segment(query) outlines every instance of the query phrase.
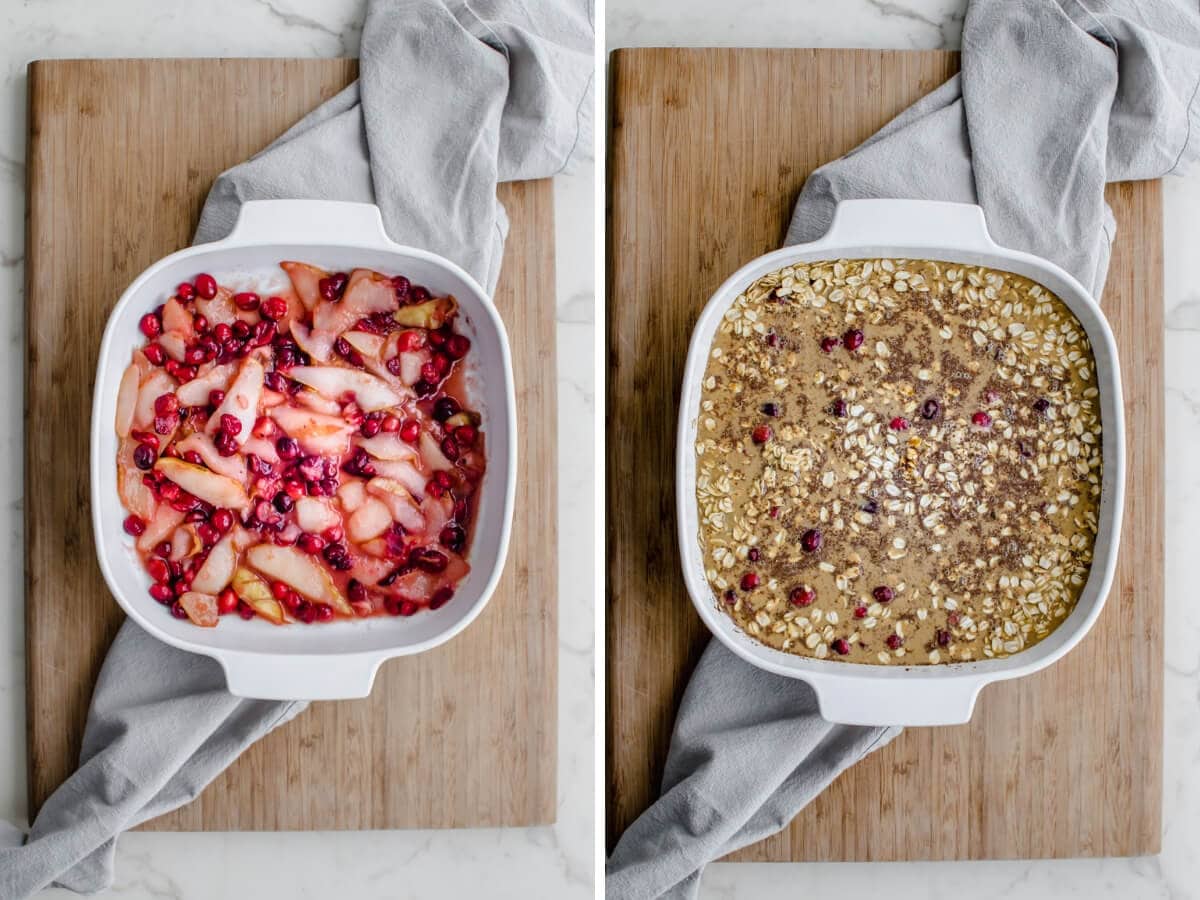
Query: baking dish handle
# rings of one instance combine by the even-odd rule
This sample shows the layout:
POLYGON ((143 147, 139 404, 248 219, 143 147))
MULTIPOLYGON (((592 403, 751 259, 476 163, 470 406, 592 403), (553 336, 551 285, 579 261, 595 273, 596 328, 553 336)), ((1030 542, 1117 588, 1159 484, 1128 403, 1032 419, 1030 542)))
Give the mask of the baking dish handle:
POLYGON ((253 200, 243 203, 233 229, 222 243, 241 245, 267 243, 311 243, 388 248, 392 245, 385 232, 379 208, 369 203, 304 199, 253 200))
POLYGON ((257 699, 284 700, 337 700, 363 698, 369 695, 381 660, 376 658, 334 658, 318 655, 273 656, 268 660, 257 654, 242 659, 239 655, 225 654, 218 659, 225 672, 228 689, 235 696, 257 699))
POLYGON ((883 247, 908 246, 952 247, 956 249, 987 251, 998 248, 988 231, 982 207, 973 204, 939 201, 896 199, 858 199, 839 202, 827 233, 817 242, 858 247, 876 245, 883 247))
POLYGON ((882 726, 941 726, 963 724, 970 720, 979 692, 986 682, 980 679, 955 677, 919 679, 886 676, 860 679, 815 679, 809 682, 816 692, 821 716, 829 721, 842 724, 882 726))

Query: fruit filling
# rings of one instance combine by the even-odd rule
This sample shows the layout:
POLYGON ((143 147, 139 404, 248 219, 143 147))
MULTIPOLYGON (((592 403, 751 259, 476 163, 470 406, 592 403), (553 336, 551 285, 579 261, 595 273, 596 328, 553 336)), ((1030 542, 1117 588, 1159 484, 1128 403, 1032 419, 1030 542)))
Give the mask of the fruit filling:
POLYGON ((446 605, 469 570, 466 558, 485 457, 479 414, 470 408, 464 370, 472 342, 456 328, 458 308, 454 296, 437 296, 401 275, 391 277, 372 271, 328 272, 307 263, 284 261, 269 293, 221 285, 210 273, 200 273, 138 322, 146 343, 135 351, 119 385, 116 414, 118 491, 127 514, 124 525, 151 580, 150 595, 174 616, 204 627, 217 626, 221 616, 260 617, 274 624, 313 623, 378 615, 409 616, 446 605))
POLYGON ((1046 288, 1012 273, 924 260, 869 259, 799 264, 763 276, 737 297, 719 324, 708 359, 697 427, 697 496, 706 574, 717 601, 748 635, 779 650, 804 656, 869 664, 936 664, 1006 657, 1034 645, 1061 624, 1077 603, 1090 571, 1102 484, 1100 407, 1095 362, 1084 329, 1066 306, 1046 288))

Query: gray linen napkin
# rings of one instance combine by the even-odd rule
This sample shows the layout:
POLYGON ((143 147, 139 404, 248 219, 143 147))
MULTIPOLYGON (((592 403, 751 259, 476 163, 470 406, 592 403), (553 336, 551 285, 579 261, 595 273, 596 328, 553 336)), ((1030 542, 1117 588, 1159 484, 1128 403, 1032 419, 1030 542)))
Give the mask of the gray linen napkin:
MULTIPOLYGON (((850 154, 812 173, 799 196, 785 244, 811 241, 826 232, 837 202, 847 199, 883 197, 980 203, 994 238, 1003 245, 1035 253, 1059 263, 1099 296, 1106 273, 1115 220, 1103 199, 1104 182, 1156 178, 1182 168, 1200 153, 1200 129, 1193 101, 1200 83, 1200 18, 1195 7, 1161 0, 971 0, 964 25, 961 74, 920 100, 850 154)), ((697 897, 701 870, 708 862, 780 830, 843 770, 900 732, 896 729, 838 726, 820 720, 812 691, 803 683, 757 671, 713 639, 705 651, 682 700, 664 773, 661 798, 625 831, 607 865, 607 896, 612 900, 697 897)))
MULTIPOLYGON (((491 291, 498 277, 506 228, 504 213, 496 198, 497 182, 551 177, 592 151, 593 6, 590 0, 459 0, 370 0, 362 37, 360 80, 306 117, 260 154, 222 175, 210 191, 195 242, 213 241, 230 231, 242 201, 273 198, 314 198, 368 201, 378 203, 390 238, 434 251, 459 263, 491 291)), ((169 647, 126 621, 109 651, 95 688, 77 772, 46 801, 24 843, 18 829, 0 829, 0 900, 23 898, 52 883, 80 892, 96 892, 112 884, 116 838, 121 832, 187 803, 251 744, 304 709, 306 704, 239 699, 226 692, 223 672, 213 660, 169 647)))

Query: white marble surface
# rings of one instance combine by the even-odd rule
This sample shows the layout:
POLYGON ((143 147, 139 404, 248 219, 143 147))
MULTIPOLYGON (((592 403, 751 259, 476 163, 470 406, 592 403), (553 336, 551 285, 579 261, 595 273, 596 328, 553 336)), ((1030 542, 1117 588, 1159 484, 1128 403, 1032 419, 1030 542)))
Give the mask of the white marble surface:
MULTIPOLYGON (((754 898, 835 897, 947 898, 968 895, 979 900, 1018 898, 1025 900, 1135 900, 1200 898, 1200 717, 1200 629, 1195 612, 1199 599, 1187 560, 1200 530, 1200 474, 1194 466, 1200 446, 1200 286, 1190 265, 1200 238, 1200 170, 1187 177, 1169 177, 1165 183, 1165 366, 1167 427, 1166 494, 1165 765, 1163 851, 1158 857, 1130 859, 880 864, 719 864, 708 869, 701 893, 702 898, 754 898)), ((839 0, 745 0, 733 5, 720 0, 607 0, 606 46, 786 46, 957 49, 966 0, 839 0)))
MULTIPOLYGON (((405 831, 357 833, 129 834, 119 841, 116 883, 110 897, 200 900, 217 897, 326 898, 591 897, 593 881, 594 736, 593 647, 594 515, 593 166, 556 180, 558 291, 560 582, 565 588, 560 608, 558 825, 546 828, 458 831, 405 831)), ((0 0, 0 332, 11 352, 0 360, 0 384, 7 395, 21 397, 23 336, 22 293, 26 63, 33 58, 149 56, 335 56, 356 54, 365 0, 211 0, 188 4, 158 0, 48 0, 0 0)), ((0 723, 0 819, 25 819, 24 680, 21 494, 23 471, 21 402, 4 403, 0 418, 0 723)), ((52 890, 45 897, 74 895, 52 890)))

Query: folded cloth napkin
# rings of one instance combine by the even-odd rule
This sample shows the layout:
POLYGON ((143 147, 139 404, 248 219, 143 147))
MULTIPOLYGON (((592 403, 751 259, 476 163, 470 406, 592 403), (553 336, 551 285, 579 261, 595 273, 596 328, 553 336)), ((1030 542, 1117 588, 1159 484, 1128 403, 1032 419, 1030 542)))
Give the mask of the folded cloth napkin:
MULTIPOLYGON (((996 241, 1058 262, 1098 296, 1103 286, 1115 224, 1103 196, 1104 182, 1156 178, 1182 168, 1196 157, 1200 142, 1194 99, 1200 84, 1200 18, 1195 7, 1162 0, 970 0, 964 25, 961 73, 915 104, 850 154, 813 172, 801 191, 785 243, 813 241, 827 230, 839 200, 878 197, 956 201, 980 204, 996 241)), ((665 768, 661 797, 622 835, 606 867, 609 900, 697 897, 701 870, 710 861, 780 830, 843 770, 892 738, 899 730, 832 725, 820 719, 812 691, 804 683, 759 672, 713 640, 707 648, 683 697, 665 768)))
MULTIPOLYGON (((211 190, 196 235, 197 243, 218 239, 231 229, 243 200, 275 198, 314 198, 370 201, 380 206, 387 231, 397 241, 435 251, 457 262, 492 291, 499 273, 507 220, 495 194, 497 182, 551 177, 592 151, 593 6, 590 0, 370 0, 363 32, 359 81, 317 109, 260 154, 222 175, 211 190)), ((26 839, 16 828, 0 829, 0 900, 24 898, 52 882, 79 892, 96 892, 112 884, 115 840, 121 832, 189 802, 248 746, 304 709, 305 704, 247 700, 229 695, 221 669, 213 660, 171 648, 126 621, 109 652, 96 685, 77 771, 46 801, 26 839)))

